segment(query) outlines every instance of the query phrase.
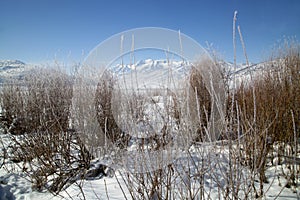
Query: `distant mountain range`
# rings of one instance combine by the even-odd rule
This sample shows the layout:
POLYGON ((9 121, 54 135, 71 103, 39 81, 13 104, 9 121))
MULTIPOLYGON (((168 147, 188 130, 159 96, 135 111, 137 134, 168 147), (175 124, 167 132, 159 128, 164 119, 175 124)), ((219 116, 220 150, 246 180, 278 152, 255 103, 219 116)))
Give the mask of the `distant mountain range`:
POLYGON ((190 65, 189 63, 182 61, 175 61, 159 60, 147 59, 145 60, 141 60, 134 64, 123 64, 125 65, 119 64, 112 66, 110 69, 113 73, 118 74, 124 74, 137 71, 140 72, 145 73, 158 70, 163 71, 173 69, 171 70, 178 73, 182 73, 185 72, 189 69, 190 65))
MULTIPOLYGON (((117 64, 108 68, 112 73, 128 81, 134 77, 139 77, 139 84, 145 85, 154 83, 159 85, 164 84, 163 81, 170 77, 170 74, 173 79, 173 81, 177 79, 181 79, 185 77, 191 67, 191 64, 182 60, 176 61, 145 59, 147 60, 141 60, 133 64, 117 64)), ((35 67, 18 60, 2 60, 0 63, 0 84, 12 78, 15 79, 21 79, 27 73, 35 67)), ((219 64, 224 68, 231 74, 238 74, 244 76, 248 74, 252 71, 256 71, 262 68, 266 63, 252 64, 247 65, 245 64, 241 64, 237 65, 236 70, 232 63, 223 61, 219 64)))
MULTIPOLYGON (((110 68, 111 71, 116 74, 125 74, 136 71, 146 73, 146 72, 150 72, 156 70, 168 70, 172 69, 172 71, 179 73, 184 73, 188 72, 191 67, 191 64, 185 61, 175 61, 159 60, 148 59, 144 60, 141 60, 134 64, 118 64, 110 68)), ((247 64, 246 63, 238 64, 236 66, 236 70, 233 63, 224 61, 220 61, 220 65, 224 68, 231 74, 237 73, 237 74, 245 72, 251 69, 251 70, 255 70, 259 69, 265 65, 265 63, 261 63, 255 64, 251 63, 247 64)))

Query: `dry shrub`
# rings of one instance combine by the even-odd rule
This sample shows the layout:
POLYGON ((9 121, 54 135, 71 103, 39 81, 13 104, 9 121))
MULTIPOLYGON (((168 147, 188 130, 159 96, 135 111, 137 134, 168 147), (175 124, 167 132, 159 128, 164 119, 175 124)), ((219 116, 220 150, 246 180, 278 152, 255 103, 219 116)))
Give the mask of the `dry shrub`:
POLYGON ((160 169, 156 170, 142 173, 131 173, 129 172, 124 175, 123 178, 126 179, 126 186, 129 192, 132 199, 170 199, 174 198, 173 190, 174 188, 174 172, 173 165, 171 164, 160 169))
POLYGON ((114 144, 122 148, 127 147, 130 138, 128 134, 125 134, 121 128, 118 125, 115 119, 115 117, 113 111, 113 96, 114 88, 116 84, 116 81, 114 77, 109 72, 105 72, 107 73, 104 73, 100 81, 98 82, 95 95, 95 107, 97 119, 98 122, 102 131, 107 138, 114 144))
POLYGON ((192 89, 193 93, 192 94, 192 98, 194 98, 196 102, 194 106, 196 107, 196 111, 198 115, 198 125, 197 132, 195 140, 197 142, 202 141, 200 142, 205 141, 208 125, 211 115, 212 100, 209 92, 207 89, 208 86, 204 83, 203 76, 199 70, 194 67, 193 67, 190 72, 190 85, 192 89))
POLYGON ((26 75, 22 81, 18 82, 12 82, 3 86, 1 97, 2 114, 5 121, 4 127, 7 132, 11 134, 12 145, 7 149, 10 153, 10 160, 14 162, 23 162, 23 170, 28 174, 33 183, 33 187, 39 190, 46 188, 53 192, 57 193, 63 189, 67 184, 76 180, 83 174, 84 169, 88 168, 91 157, 89 153, 81 142, 76 132, 69 129, 70 122, 69 120, 73 94, 72 78, 58 70, 52 69, 36 69, 26 75))
POLYGON ((1 92, 0 100, 1 114, 1 125, 4 130, 5 133, 9 131, 11 132, 11 131, 15 133, 16 134, 20 134, 26 131, 26 127, 24 124, 20 123, 20 118, 24 113, 24 104, 22 86, 18 84, 13 81, 12 81, 8 83, 7 83, 2 87, 1 92), (10 129, 15 129, 16 125, 18 130, 12 130, 10 129))
POLYGON ((33 189, 41 191, 45 188, 51 192, 57 194, 75 181, 84 177, 85 170, 89 167, 90 155, 81 144, 76 133, 68 132, 38 132, 36 133, 26 134, 12 137, 13 144, 10 148, 11 154, 11 160, 14 162, 22 161, 23 170, 29 177, 32 183, 33 189))
MULTIPOLYGON (((247 164, 255 171, 259 171, 260 184, 260 192, 262 195, 262 183, 266 182, 265 169, 267 164, 267 160, 275 142, 284 144, 284 148, 288 146, 292 149, 292 155, 296 155, 297 143, 295 139, 299 138, 300 129, 300 75, 299 77, 300 67, 299 46, 293 43, 289 43, 284 53, 281 53, 278 57, 271 62, 265 64, 264 68, 260 74, 256 74, 251 83, 243 83, 236 91, 236 108, 238 113, 240 124, 240 131, 243 135, 247 164)), ((294 183, 295 185, 295 178, 292 178, 294 183)))
POLYGON ((72 98, 72 83, 70 78, 58 71, 41 69, 36 69, 36 70, 28 74, 22 82, 10 82, 4 85, 1 96, 2 115, 6 122, 4 128, 12 134, 16 135, 40 131, 48 131, 53 132, 66 131, 69 126, 69 121, 70 109, 72 98))
POLYGON ((224 116, 225 114, 225 94, 226 84, 225 73, 221 65, 216 63, 217 62, 207 58, 203 58, 200 62, 196 63, 191 69, 189 75, 189 86, 191 90, 187 89, 189 90, 189 94, 190 114, 193 121, 193 125, 196 129, 196 134, 195 141, 215 141, 219 139, 225 124, 224 116))

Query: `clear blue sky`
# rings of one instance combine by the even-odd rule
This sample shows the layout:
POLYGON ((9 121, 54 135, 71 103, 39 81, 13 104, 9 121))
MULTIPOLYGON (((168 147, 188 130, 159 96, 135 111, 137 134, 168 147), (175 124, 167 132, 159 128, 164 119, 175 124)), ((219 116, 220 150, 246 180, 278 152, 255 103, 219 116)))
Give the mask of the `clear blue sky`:
MULTIPOLYGON (((232 20, 234 11, 238 10, 238 23, 241 27, 250 61, 259 62, 268 56, 272 46, 285 36, 300 38, 300 0, 192 0, 96 0, 0 0, 0 60, 7 59, 18 59, 28 63, 42 62, 56 59, 61 60, 82 61, 87 54, 98 44, 112 35, 130 29, 140 27, 162 27, 180 31, 193 38, 205 47, 207 41, 228 61, 233 61, 232 32, 232 20)), ((238 43, 238 62, 244 62, 242 50, 238 43)))

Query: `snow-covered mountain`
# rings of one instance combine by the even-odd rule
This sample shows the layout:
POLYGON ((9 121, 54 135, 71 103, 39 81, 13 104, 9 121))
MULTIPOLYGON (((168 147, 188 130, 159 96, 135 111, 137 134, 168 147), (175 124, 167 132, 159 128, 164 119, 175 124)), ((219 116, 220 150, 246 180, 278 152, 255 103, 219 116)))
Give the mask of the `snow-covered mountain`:
POLYGON ((181 61, 175 61, 159 60, 148 59, 144 60, 141 60, 134 64, 118 64, 110 68, 111 71, 116 74, 124 74, 136 71, 140 72, 144 72, 159 71, 171 70, 177 72, 181 73, 187 71, 188 67, 190 66, 187 62, 181 61))
POLYGON ((7 70, 20 68, 24 68, 25 65, 27 65, 23 62, 18 60, 3 60, 5 61, 0 61, 0 70, 7 70))
POLYGON ((9 79, 13 78, 14 79, 19 79, 21 78, 32 69, 32 66, 28 65, 21 61, 17 60, 0 60, 0 84, 3 83, 9 79))
POLYGON ((178 83, 178 81, 182 79, 187 75, 191 65, 187 62, 180 60, 175 61, 146 59, 138 61, 134 64, 115 64, 108 69, 114 74, 118 76, 120 81, 122 81, 121 85, 126 85, 126 87, 137 87, 142 88, 163 87, 170 83, 170 78, 172 78, 172 81, 178 83))
POLYGON ((134 64, 117 64, 109 68, 112 73, 118 76, 120 81, 122 81, 121 85, 126 85, 126 87, 136 87, 136 86, 144 88, 159 87, 164 87, 169 85, 172 78, 172 81, 177 83, 178 81, 183 79, 187 74, 191 66, 188 62, 180 61, 157 60, 149 59, 144 60, 140 60, 134 64))

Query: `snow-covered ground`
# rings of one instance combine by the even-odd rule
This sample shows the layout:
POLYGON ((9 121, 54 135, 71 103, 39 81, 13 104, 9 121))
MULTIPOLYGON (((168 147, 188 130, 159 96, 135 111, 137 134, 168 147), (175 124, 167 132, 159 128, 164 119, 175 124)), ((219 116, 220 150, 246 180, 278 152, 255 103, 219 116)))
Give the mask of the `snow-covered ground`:
MULTIPOLYGON (((223 199, 225 195, 226 187, 228 187, 228 172, 230 172, 228 143, 224 145, 216 144, 206 143, 202 145, 194 145, 189 149, 188 153, 180 152, 173 161, 173 172, 171 176, 172 181, 171 185, 173 188, 173 197, 176 199, 180 198, 184 193, 182 190, 189 188, 197 194, 199 191, 200 183, 204 185, 202 196, 206 199, 223 199)), ((62 199, 120 199, 131 198, 128 188, 132 187, 125 184, 124 180, 127 180, 127 175, 132 173, 122 167, 117 168, 114 175, 104 177, 93 180, 78 180, 62 192, 57 195, 52 194, 44 190, 39 192, 34 190, 28 176, 22 170, 21 163, 18 164, 8 163, 0 168, 0 200, 9 200, 16 199, 21 200, 30 199, 34 200, 49 199, 57 200, 62 199)), ((265 193, 263 199, 300 199, 300 192, 299 188, 288 188, 284 187, 287 181, 281 173, 287 169, 285 164, 274 166, 269 166, 265 172, 269 183, 264 183, 264 189, 265 193)), ((238 165, 237 171, 233 170, 232 172, 237 172, 240 176, 233 180, 236 187, 240 187, 239 198, 244 199, 247 190, 252 178, 256 179, 250 175, 249 169, 242 165, 238 165)), ((2 147, 8 145, 9 141, 8 135, 1 134, 2 147)), ((1 153, 1 165, 3 161, 3 147, 1 153)), ((255 180, 254 183, 258 188, 259 182, 255 180)), ((253 199, 253 193, 247 197, 253 199)), ((200 199, 199 194, 197 199, 200 199)))

